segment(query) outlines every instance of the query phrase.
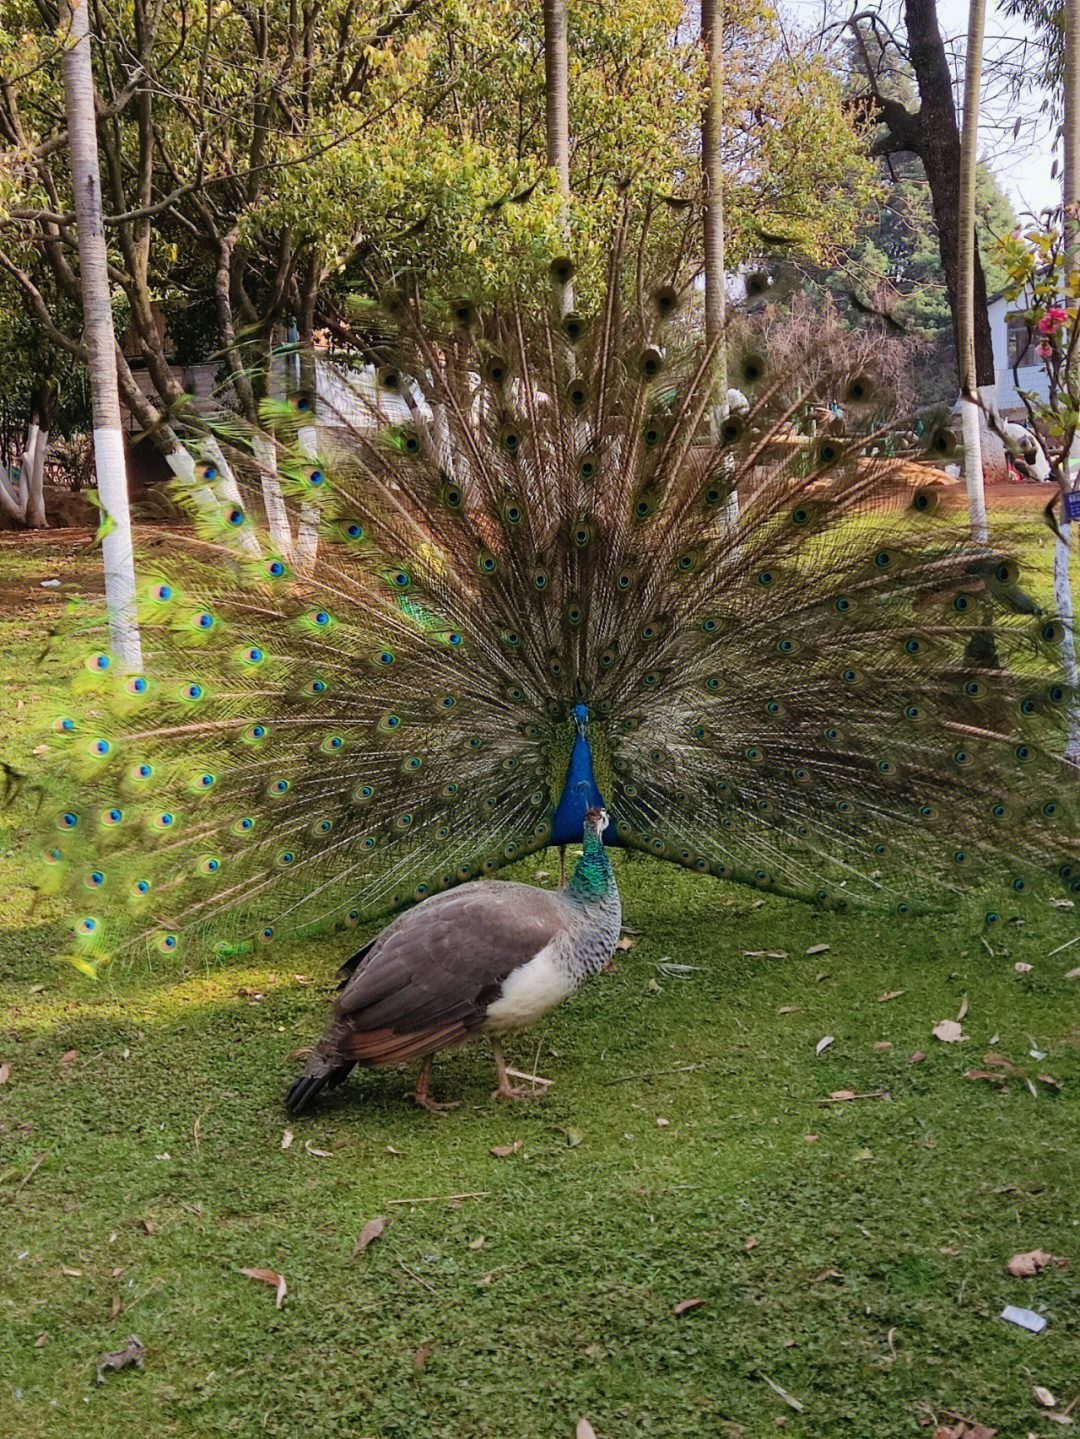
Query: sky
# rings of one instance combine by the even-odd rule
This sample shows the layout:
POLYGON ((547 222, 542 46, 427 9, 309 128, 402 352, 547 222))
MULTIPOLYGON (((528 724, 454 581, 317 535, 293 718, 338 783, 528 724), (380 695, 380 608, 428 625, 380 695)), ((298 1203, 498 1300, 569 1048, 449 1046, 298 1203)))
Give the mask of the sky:
MULTIPOLYGON (((1038 114, 1045 94, 1032 87, 1018 99, 1005 94, 992 75, 984 82, 980 132, 980 155, 987 159, 1022 219, 1046 207, 1060 204, 1060 182, 1051 178, 1054 137, 1045 117, 1038 114), (1021 119, 1021 133, 1014 142, 1012 132, 1016 120, 1021 119)), ((1019 59, 1026 28, 1022 20, 1005 17, 991 1, 988 5, 985 48, 986 67, 996 58, 1019 59)), ((819 30, 824 14, 829 22, 851 15, 856 5, 835 0, 779 0, 779 9, 804 30, 819 30)), ((962 56, 968 18, 968 0, 938 0, 939 24, 952 52, 962 56)), ((868 5, 864 8, 880 10, 888 20, 898 19, 902 7, 894 0, 868 5)))

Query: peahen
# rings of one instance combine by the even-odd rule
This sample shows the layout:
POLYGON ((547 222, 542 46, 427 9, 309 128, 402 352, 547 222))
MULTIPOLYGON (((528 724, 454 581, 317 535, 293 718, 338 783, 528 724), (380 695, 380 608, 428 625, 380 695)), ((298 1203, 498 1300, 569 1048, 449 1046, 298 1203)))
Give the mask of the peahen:
POLYGON ((617 887, 602 837, 609 820, 603 808, 589 808, 584 815, 583 848, 570 885, 553 892, 522 884, 482 879, 441 893, 401 915, 352 960, 334 1008, 335 1019, 307 1061, 304 1073, 290 1089, 285 1105, 293 1111, 302 1111, 325 1086, 341 1083, 356 1064, 387 1065, 422 1055, 424 1060, 413 1098, 422 1106, 436 1111, 457 1106, 434 1103, 429 1094, 432 1054, 485 1033, 491 1040, 498 1081, 493 1097, 527 1098, 532 1092, 510 1086, 500 1037, 537 1021, 602 968, 614 954, 622 913, 617 887))
MULTIPOLYGON (((338 1018, 291 1097, 297 1107, 351 1063, 417 1056, 486 1028, 535 949, 489 922, 508 902, 490 886, 453 891, 545 846, 579 843, 591 808, 611 813, 602 840, 696 871, 840 909, 869 906, 898 916, 943 904, 973 885, 996 896, 1080 890, 1075 767, 1064 760, 1062 734, 1073 694, 1060 673, 1064 626, 1021 591, 1018 565, 1001 546, 970 541, 932 466, 949 437, 926 425, 927 454, 911 459, 914 434, 897 426, 869 356, 855 368, 811 347, 775 374, 753 338, 728 336, 728 376, 748 402, 737 413, 718 403, 718 350, 695 335, 691 290, 677 278, 650 288, 616 242, 604 282, 575 282, 581 314, 532 294, 489 311, 397 282, 360 310, 369 376, 343 375, 351 411, 322 430, 325 454, 311 460, 293 441, 311 400, 270 407, 286 504, 320 538, 313 570, 271 549, 261 521, 260 478, 243 433, 221 433, 240 488, 206 457, 187 488, 194 517, 141 556, 144 675, 123 675, 93 640, 72 699, 53 727, 73 800, 48 818, 41 885, 72 897, 75 962, 92 969, 114 955, 203 945, 223 956, 292 937, 368 925, 418 901, 363 954, 338 1003, 338 1018), (844 434, 805 434, 814 408, 837 401, 844 434)), ((581 886, 528 901, 545 945, 581 886)), ((594 959, 609 947, 612 907, 587 942, 594 959)), ((574 268, 561 258, 551 268, 562 294, 574 268)), ((590 966, 575 939, 573 972, 590 966)))

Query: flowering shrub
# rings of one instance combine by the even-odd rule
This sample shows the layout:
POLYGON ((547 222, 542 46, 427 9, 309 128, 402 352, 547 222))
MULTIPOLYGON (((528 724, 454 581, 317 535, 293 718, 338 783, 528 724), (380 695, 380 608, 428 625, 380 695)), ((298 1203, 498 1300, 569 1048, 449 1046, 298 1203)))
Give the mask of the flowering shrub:
POLYGON ((1014 363, 1013 374, 1030 423, 1042 438, 1055 477, 1060 479, 1065 472, 1064 460, 1071 453, 1080 413, 1080 282, 1080 269, 1066 262, 1066 238, 1061 228, 1049 227, 1014 232, 999 245, 1008 277, 1005 294, 1012 306, 1007 319, 1026 325, 1028 345, 1034 343, 1035 352, 1046 373, 1049 387, 1046 398, 1021 389, 1018 380, 1018 366, 1014 363))

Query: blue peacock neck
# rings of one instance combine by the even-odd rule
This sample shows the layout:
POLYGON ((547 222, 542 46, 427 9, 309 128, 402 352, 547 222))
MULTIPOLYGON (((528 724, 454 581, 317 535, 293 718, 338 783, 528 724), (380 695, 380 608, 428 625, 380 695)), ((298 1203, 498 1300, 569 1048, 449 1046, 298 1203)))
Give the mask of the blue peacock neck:
POLYGON ((567 889, 568 896, 580 903, 585 904, 601 901, 608 897, 615 889, 614 875, 602 839, 589 824, 584 829, 583 849, 567 889))
POLYGON ((551 843, 558 845, 577 843, 581 838, 586 810, 591 807, 605 807, 595 776, 592 753, 587 735, 588 711, 582 703, 574 706, 573 717, 575 734, 565 781, 552 820, 551 843))

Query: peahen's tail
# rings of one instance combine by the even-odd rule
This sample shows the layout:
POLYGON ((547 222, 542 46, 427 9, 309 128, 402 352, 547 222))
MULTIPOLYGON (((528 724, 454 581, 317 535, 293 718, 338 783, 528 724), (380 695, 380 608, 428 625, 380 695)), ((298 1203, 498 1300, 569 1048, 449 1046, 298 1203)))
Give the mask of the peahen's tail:
POLYGON ((1074 697, 1059 673, 1064 625, 1032 600, 1005 546, 971 543, 935 461, 952 440, 931 425, 922 442, 896 424, 869 358, 854 370, 808 348, 774 372, 766 348, 729 343, 728 371, 746 406, 718 403, 717 354, 697 341, 686 286, 639 286, 617 250, 593 302, 563 317, 527 300, 489 312, 398 290, 364 312, 366 365, 340 374, 338 412, 324 415, 318 459, 290 444, 310 402, 275 410, 283 437, 277 479, 243 459, 243 435, 228 435, 238 489, 222 484, 220 460, 203 459, 187 491, 194 518, 140 558, 145 676, 121 676, 90 634, 77 694, 56 722, 54 745, 81 798, 49 818, 42 882, 70 894, 87 961, 127 944, 249 946, 336 925, 349 927, 581 832, 580 808, 602 796, 613 818, 609 840, 694 869, 830 905, 871 904, 902 913, 974 884, 1005 884, 1012 894, 1080 886, 1075 768, 1062 760, 1062 721, 1074 697), (280 484, 294 539, 314 563, 272 545, 262 515, 275 507, 280 484))

